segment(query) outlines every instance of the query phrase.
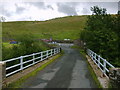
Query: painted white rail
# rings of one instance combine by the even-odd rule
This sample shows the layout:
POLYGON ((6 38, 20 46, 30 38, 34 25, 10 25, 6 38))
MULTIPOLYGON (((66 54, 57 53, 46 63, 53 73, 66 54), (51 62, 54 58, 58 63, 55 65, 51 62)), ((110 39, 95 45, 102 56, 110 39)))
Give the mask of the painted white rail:
POLYGON ((6 62, 6 77, 11 76, 9 75, 15 74, 15 73, 20 71, 33 65, 46 59, 60 52, 60 48, 53 48, 55 49, 51 49, 46 51, 35 53, 28 55, 22 56, 15 58, 3 61, 6 62))
POLYGON ((110 68, 116 68, 114 66, 107 61, 105 61, 107 60, 101 57, 101 56, 96 54, 96 53, 89 49, 87 49, 87 53, 91 58, 94 62, 100 69, 104 74, 104 75, 108 77, 109 69, 110 68))

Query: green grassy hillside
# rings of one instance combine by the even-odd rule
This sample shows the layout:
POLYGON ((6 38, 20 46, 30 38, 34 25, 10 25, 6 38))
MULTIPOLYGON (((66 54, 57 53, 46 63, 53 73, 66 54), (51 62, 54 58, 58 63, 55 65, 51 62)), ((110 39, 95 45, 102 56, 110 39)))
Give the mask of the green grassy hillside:
POLYGON ((5 38, 14 38, 18 35, 25 33, 31 33, 35 35, 37 39, 38 38, 40 39, 44 38, 48 38, 52 37, 53 39, 57 39, 61 40, 65 38, 69 38, 73 40, 79 38, 81 30, 84 28, 87 17, 85 16, 67 16, 69 17, 58 18, 45 21, 25 21, 9 22, 4 22, 3 25, 2 37, 5 38))

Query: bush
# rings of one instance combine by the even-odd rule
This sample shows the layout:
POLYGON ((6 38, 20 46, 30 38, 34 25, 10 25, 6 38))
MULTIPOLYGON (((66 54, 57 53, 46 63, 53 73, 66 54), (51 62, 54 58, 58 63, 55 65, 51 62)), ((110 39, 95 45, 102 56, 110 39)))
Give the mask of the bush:
POLYGON ((49 49, 49 48, 44 42, 36 40, 34 36, 31 34, 23 34, 21 35, 20 35, 14 39, 20 43, 17 45, 12 45, 12 47, 7 47, 9 46, 5 47, 5 45, 2 45, 2 55, 3 53, 2 59, 4 60, 13 58, 21 56, 30 54, 43 51, 49 49))
POLYGON ((120 65, 120 57, 119 53, 120 47, 119 48, 120 44, 120 39, 119 35, 120 35, 118 31, 119 31, 120 25, 118 25, 120 22, 120 15, 115 15, 115 16, 108 14, 107 15, 106 9, 97 7, 98 6, 95 6, 90 9, 93 11, 93 14, 89 16, 88 17, 88 18, 85 29, 82 32, 80 36, 81 40, 82 40, 87 43, 86 44, 87 48, 88 48, 99 54, 104 58, 106 59, 112 64, 117 67, 119 67, 120 65))

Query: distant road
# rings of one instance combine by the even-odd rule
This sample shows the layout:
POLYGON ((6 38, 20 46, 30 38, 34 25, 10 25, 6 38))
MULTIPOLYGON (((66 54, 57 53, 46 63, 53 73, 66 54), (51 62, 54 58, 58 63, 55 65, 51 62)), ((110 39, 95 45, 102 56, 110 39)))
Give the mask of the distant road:
POLYGON ((87 64, 85 60, 82 56, 77 49, 73 49, 69 47, 62 46, 63 51, 64 49, 65 54, 61 57, 53 62, 53 63, 49 65, 44 69, 43 70, 38 72, 36 76, 31 77, 22 84, 22 87, 25 88, 97 88, 97 87, 94 81, 91 76, 89 70, 88 72, 87 64))

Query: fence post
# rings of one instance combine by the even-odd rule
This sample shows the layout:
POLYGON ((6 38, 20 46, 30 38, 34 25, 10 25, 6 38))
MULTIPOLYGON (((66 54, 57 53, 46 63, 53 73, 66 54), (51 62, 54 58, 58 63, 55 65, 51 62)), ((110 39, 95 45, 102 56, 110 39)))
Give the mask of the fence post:
POLYGON ((55 47, 54 49, 54 56, 55 54, 55 47))
POLYGON ((0 62, 0 90, 1 90, 4 85, 4 81, 6 77, 6 63, 1 61, 0 62))
POLYGON ((106 75, 106 59, 104 59, 104 72, 106 75))
POLYGON ((52 48, 51 50, 51 57, 52 55, 52 48))
POLYGON ((20 62, 21 66, 20 69, 23 70, 23 56, 20 57, 20 62))
POLYGON ((56 53, 59 53, 59 48, 57 48, 56 53))
POLYGON ((33 52, 33 66, 35 63, 35 54, 33 52))
POLYGON ((98 55, 98 67, 100 67, 100 55, 98 55))
POLYGON ((93 55, 93 51, 92 54, 92 59, 94 62, 93 55))
POLYGON ((41 52, 41 61, 43 61, 43 52, 41 52))
POLYGON ((60 52, 60 48, 58 48, 58 54, 60 52))
POLYGON ((94 53, 94 58, 95 64, 97 60, 96 59, 96 53, 94 53))
POLYGON ((48 49, 47 52, 47 56, 46 54, 47 57, 45 58, 48 58, 48 49))

